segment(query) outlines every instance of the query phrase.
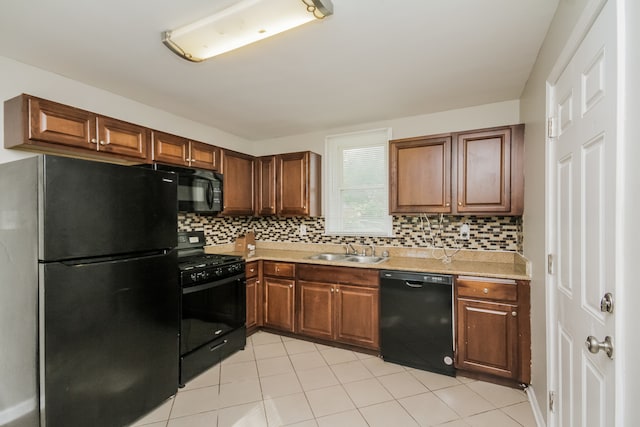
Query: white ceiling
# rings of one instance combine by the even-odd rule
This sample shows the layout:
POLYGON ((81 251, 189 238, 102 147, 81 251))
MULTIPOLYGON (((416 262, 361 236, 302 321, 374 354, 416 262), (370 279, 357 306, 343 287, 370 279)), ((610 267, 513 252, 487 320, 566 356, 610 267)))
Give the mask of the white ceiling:
POLYGON ((559 0, 333 0, 335 14, 321 22, 315 22, 202 63, 190 63, 171 53, 161 42, 161 32, 189 23, 227 6, 238 0, 55 0, 0 0, 0 56, 5 56, 206 124, 251 140, 260 140, 361 123, 429 113, 519 98, 559 0))

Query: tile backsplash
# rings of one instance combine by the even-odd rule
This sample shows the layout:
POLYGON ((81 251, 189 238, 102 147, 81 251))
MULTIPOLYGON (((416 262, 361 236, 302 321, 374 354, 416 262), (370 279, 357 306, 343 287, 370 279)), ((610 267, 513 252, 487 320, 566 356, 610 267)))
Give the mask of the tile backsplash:
POLYGON ((325 235, 325 221, 323 217, 296 217, 282 218, 273 216, 267 217, 215 217, 181 212, 178 216, 178 230, 183 231, 199 230, 204 231, 209 245, 233 243, 236 237, 254 229, 257 241, 269 242, 355 244, 412 248, 440 247, 485 250, 493 250, 523 252, 522 217, 498 216, 491 217, 438 215, 420 216, 393 216, 393 237, 368 237, 325 235), (457 238, 462 223, 470 224, 470 239, 465 241, 457 238), (300 236, 300 225, 306 226, 306 235, 300 236))

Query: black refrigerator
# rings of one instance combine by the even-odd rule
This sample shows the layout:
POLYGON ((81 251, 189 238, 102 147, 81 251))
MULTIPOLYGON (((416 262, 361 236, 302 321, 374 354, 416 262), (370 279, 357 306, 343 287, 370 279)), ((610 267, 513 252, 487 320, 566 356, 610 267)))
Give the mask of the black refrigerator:
POLYGON ((0 425, 9 427, 62 426, 122 427, 128 425, 176 393, 178 381, 179 294, 177 271, 177 182, 174 174, 152 170, 46 155, 33 157, 0 165, 0 377, 0 425))

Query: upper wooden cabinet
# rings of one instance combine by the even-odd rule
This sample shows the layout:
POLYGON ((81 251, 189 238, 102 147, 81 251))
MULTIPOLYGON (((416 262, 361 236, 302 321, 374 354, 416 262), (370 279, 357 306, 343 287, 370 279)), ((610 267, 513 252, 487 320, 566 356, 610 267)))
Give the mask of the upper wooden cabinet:
POLYGON ((422 137, 391 141, 390 146, 390 213, 410 213, 423 212, 430 213, 451 212, 451 135, 422 137))
POLYGON ((238 216, 245 215, 249 216, 254 215, 255 209, 255 199, 254 194, 255 176, 254 157, 241 153, 228 150, 223 150, 222 164, 223 184, 223 192, 224 206, 222 215, 238 216))
POLYGON ((264 156, 256 158, 255 164, 256 168, 256 213, 261 216, 276 215, 276 156, 264 156))
POLYGON ((390 142, 390 214, 417 213, 440 213, 486 215, 521 215, 523 211, 524 189, 523 158, 524 136, 524 125, 507 126, 448 134, 395 140, 390 142))
POLYGON ((523 125, 455 134, 457 154, 457 212, 463 214, 487 213, 506 214, 522 214, 523 208, 523 186, 522 155, 523 125))
POLYGON ((161 132, 153 131, 153 160, 157 162, 172 164, 182 166, 187 166, 218 171, 220 167, 221 148, 195 141, 191 141, 185 138, 161 132))
POLYGON ((319 216, 321 212, 321 156, 315 153, 307 151, 267 156, 257 158, 256 199, 257 215, 304 216, 319 216))
POLYGON ((287 216, 319 216, 321 212, 321 185, 320 181, 321 173, 321 156, 315 153, 307 151, 303 152, 281 154, 276 157, 277 164, 276 175, 277 181, 276 202, 278 215, 287 216))
POLYGON ((64 154, 75 154, 80 157, 121 160, 127 162, 148 162, 150 145, 150 130, 144 127, 54 102, 23 94, 5 102, 5 148, 19 148, 33 151, 64 154))

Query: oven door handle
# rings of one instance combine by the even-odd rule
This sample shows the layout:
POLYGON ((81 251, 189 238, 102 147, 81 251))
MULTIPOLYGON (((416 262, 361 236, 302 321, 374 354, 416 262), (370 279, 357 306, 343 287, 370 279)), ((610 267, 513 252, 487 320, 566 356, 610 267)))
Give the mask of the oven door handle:
POLYGON ((185 287, 181 290, 183 294, 187 294, 217 287, 225 285, 235 281, 240 281, 240 280, 244 281, 245 276, 244 271, 243 273, 221 280, 207 282, 203 284, 189 287, 185 287))

